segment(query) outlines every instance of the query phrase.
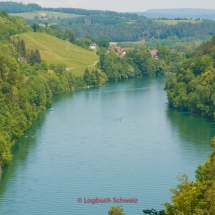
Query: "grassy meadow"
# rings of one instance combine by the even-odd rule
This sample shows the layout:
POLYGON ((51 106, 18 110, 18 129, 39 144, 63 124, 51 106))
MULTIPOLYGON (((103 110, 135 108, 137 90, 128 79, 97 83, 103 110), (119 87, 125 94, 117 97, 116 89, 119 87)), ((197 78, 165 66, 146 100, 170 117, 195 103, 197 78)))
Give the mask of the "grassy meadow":
POLYGON ((197 21, 193 20, 154 20, 157 22, 164 23, 170 25, 175 25, 179 23, 180 22, 192 23, 193 24, 199 23, 202 21, 200 20, 197 21))
POLYGON ((113 45, 121 46, 119 47, 123 48, 139 48, 144 45, 146 41, 144 40, 140 40, 142 41, 132 42, 119 42, 113 45))
POLYGON ((47 16, 51 18, 53 17, 53 18, 57 19, 59 16, 61 19, 66 18, 70 18, 79 17, 83 15, 71 14, 57 12, 41 11, 36 11, 38 12, 33 12, 17 13, 10 13, 11 16, 17 16, 29 19, 34 19, 35 16, 38 16, 40 20, 41 18, 41 16, 47 16))
POLYGON ((73 70, 75 75, 82 75, 87 67, 91 68, 98 62, 99 58, 93 51, 89 51, 80 47, 70 43, 67 41, 59 39, 53 36, 51 36, 45 33, 33 32, 24 33, 24 34, 17 35, 15 36, 25 41, 26 47, 27 49, 34 50, 38 49, 43 60, 47 61, 48 64, 55 64, 55 65, 60 63, 66 65, 67 70, 73 70))

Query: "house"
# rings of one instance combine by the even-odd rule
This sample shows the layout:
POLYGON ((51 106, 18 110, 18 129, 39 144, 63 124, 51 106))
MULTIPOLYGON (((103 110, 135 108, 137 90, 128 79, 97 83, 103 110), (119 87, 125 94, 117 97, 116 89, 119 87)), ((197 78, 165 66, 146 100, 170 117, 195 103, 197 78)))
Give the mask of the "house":
POLYGON ((150 50, 150 52, 153 58, 158 59, 158 50, 150 50))
POLYGON ((96 49, 97 48, 97 44, 94 42, 90 45, 90 49, 96 49))
POLYGON ((121 49, 121 47, 119 46, 115 46, 117 45, 111 47, 110 46, 109 51, 114 51, 120 53, 121 49))
POLYGON ((121 52, 119 55, 120 58, 123 58, 126 54, 126 52, 121 52))
POLYGON ((20 57, 19 56, 18 61, 23 62, 27 62, 26 58, 22 57, 20 57))

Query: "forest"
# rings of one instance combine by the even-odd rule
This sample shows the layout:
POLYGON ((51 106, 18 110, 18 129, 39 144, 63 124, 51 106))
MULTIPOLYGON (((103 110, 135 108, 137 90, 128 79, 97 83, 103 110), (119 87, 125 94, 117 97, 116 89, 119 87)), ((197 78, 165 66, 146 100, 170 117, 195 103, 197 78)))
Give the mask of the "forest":
POLYGON ((168 25, 164 23, 158 22, 156 20, 148 19, 145 17, 133 17, 129 18, 112 15, 108 15, 93 15, 71 18, 61 18, 55 19, 49 16, 48 20, 29 19, 25 19, 27 24, 31 25, 35 22, 42 23, 56 23, 60 28, 64 29, 67 27, 71 27, 74 31, 77 37, 81 37, 92 36, 98 38, 104 38, 104 37, 110 41, 121 42, 128 41, 132 41, 147 40, 152 38, 159 39, 166 39, 169 37, 175 36, 180 39, 185 38, 206 39, 212 36, 215 32, 214 28, 215 26, 215 22, 211 20, 204 20, 200 22, 196 23, 186 22, 180 22, 175 25, 168 25))
POLYGON ((212 40, 204 43, 199 47, 199 50, 193 53, 191 58, 187 59, 183 61, 180 67, 177 71, 175 75, 167 82, 165 88, 167 92, 169 104, 170 106, 178 109, 184 111, 188 111, 194 114, 202 116, 215 120, 215 87, 214 83, 215 79, 215 70, 214 66, 215 60, 215 36, 213 36, 212 40))
POLYGON ((44 8, 37 4, 30 3, 26 4, 15 2, 0 2, 0 10, 5 10, 9 13, 19 13, 24 12, 43 11, 47 11, 58 12, 74 14, 83 15, 112 15, 122 17, 133 18, 131 17, 136 17, 139 15, 132 13, 120 13, 112 11, 96 10, 88 10, 76 8, 62 8, 64 7, 58 8, 44 8))
POLYGON ((69 18, 60 18, 62 17, 55 18, 48 15, 45 19, 37 16, 32 19, 25 18, 25 20, 28 25, 32 25, 35 23, 49 25, 56 23, 61 29, 65 29, 68 27, 72 28, 78 38, 84 38, 90 36, 99 39, 104 38, 104 37, 110 41, 118 42, 133 41, 156 39, 164 40, 170 37, 176 37, 179 39, 185 39, 194 41, 198 39, 206 40, 211 38, 215 33, 215 24, 214 20, 210 20, 204 19, 199 22, 193 23, 192 20, 184 22, 180 22, 174 25, 169 25, 165 23, 159 22, 153 19, 150 19, 143 16, 139 16, 134 13, 119 13, 111 11, 89 10, 70 8, 43 8, 36 4, 27 4, 11 2, 0 2, 0 10, 6 10, 10 13, 16 13, 29 12, 42 11, 57 12, 80 15, 79 17, 69 18))

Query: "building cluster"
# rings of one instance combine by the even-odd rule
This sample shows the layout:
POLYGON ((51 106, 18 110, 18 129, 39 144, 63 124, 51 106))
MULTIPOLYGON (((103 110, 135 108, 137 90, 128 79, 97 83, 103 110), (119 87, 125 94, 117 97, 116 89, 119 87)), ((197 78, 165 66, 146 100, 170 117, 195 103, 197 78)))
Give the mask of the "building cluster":
POLYGON ((122 48, 119 46, 113 46, 109 48, 108 48, 107 52, 113 51, 117 53, 120 58, 123 58, 126 54, 127 51, 134 50, 134 48, 122 48))
MULTIPOLYGON (((126 54, 127 51, 134 50, 134 48, 122 48, 119 46, 114 45, 114 46, 109 47, 107 50, 107 52, 113 51, 121 58, 123 58, 126 54)), ((159 58, 159 54, 158 50, 154 49, 156 50, 150 50, 150 52, 153 58, 157 59, 159 58)), ((92 43, 90 46, 91 49, 95 50, 97 48, 97 44, 96 43, 92 43)), ((177 52, 173 49, 172 48, 171 53, 175 54, 177 52)))

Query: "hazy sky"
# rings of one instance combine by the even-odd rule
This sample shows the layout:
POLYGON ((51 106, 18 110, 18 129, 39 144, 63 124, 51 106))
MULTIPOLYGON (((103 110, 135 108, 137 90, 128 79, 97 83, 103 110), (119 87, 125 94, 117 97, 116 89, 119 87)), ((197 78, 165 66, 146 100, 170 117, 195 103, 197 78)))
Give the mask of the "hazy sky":
MULTIPOLYGON (((72 7, 77 8, 92 9, 109 10, 123 12, 127 11, 128 12, 136 11, 141 12, 145 11, 148 9, 171 8, 198 8, 215 9, 215 0, 59 0, 61 1, 53 0, 22 0, 23 3, 36 3, 44 7, 72 7)), ((16 1, 19 2, 21 1, 16 1)))

